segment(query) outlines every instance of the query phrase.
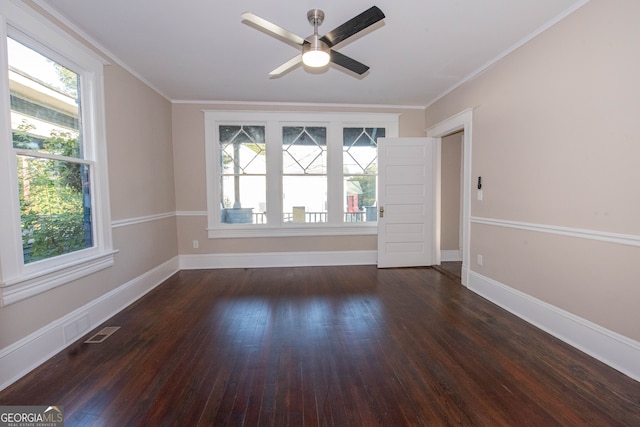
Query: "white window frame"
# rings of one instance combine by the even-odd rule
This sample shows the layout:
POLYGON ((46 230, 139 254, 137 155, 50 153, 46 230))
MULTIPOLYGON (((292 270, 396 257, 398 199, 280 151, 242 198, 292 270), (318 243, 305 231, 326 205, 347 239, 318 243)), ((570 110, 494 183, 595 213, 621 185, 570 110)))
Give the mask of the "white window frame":
POLYGON ((112 246, 108 185, 106 142, 104 118, 103 66, 107 64, 102 58, 22 3, 14 0, 7 0, 0 5, 0 67, 3 71, 0 75, 0 129, 4 130, 0 135, 0 169, 7 172, 0 181, 0 198, 2 205, 0 212, 0 307, 17 302, 78 279, 113 265, 115 252, 112 246), (93 237, 93 247, 31 263, 25 265, 23 260, 20 211, 16 162, 17 150, 13 148, 11 130, 7 48, 6 40, 8 36, 43 54, 80 75, 81 116, 84 156, 90 166, 93 237))
POLYGON ((398 113, 350 113, 266 111, 235 111, 205 110, 205 140, 208 226, 208 238, 217 238, 347 235, 373 235, 377 233, 377 222, 346 223, 342 220, 344 203, 343 186, 343 164, 342 159, 343 127, 372 127, 385 128, 386 137, 398 137, 398 113), (269 219, 266 224, 228 224, 220 222, 220 161, 218 125, 262 125, 266 126, 267 198, 267 208, 269 219), (328 200, 328 222, 320 223, 282 223, 282 126, 327 126, 328 200))

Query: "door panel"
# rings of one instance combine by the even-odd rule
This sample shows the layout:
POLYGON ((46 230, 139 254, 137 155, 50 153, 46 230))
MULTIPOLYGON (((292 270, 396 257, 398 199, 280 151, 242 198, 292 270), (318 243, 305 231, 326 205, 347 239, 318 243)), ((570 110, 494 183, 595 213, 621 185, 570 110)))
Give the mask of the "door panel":
POLYGON ((434 211, 434 180, 435 138, 382 138, 378 140, 379 182, 378 204, 379 208, 378 225, 378 267, 383 268, 393 267, 426 266, 435 264, 434 237, 435 218, 434 211))

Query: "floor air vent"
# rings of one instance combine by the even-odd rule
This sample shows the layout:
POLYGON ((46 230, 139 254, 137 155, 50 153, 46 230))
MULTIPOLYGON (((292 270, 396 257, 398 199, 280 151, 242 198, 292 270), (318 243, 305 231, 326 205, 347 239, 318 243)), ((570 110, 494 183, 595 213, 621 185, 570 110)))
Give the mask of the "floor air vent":
POLYGON ((105 327, 98 332, 94 335, 85 341, 85 343, 100 343, 104 342, 107 338, 117 331, 121 327, 105 327))

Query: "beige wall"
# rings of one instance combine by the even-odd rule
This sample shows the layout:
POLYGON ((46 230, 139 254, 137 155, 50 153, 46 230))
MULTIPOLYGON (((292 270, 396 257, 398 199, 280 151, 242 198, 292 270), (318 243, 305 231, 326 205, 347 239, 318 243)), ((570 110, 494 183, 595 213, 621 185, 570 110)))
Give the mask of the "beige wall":
MULTIPOLYGON (((105 67, 106 126, 111 210, 112 220, 117 221, 175 212, 175 201, 173 182, 173 156, 171 134, 171 104, 120 66, 115 64, 105 67)), ((117 227, 113 229, 114 249, 118 250, 114 266, 44 293, 0 309, 0 349, 12 344, 141 275, 177 256, 176 220, 174 216, 165 218, 117 227)))
POLYGON ((105 79, 107 136, 112 220, 117 221, 166 214, 171 217, 118 227, 113 229, 114 247, 117 251, 115 274, 117 284, 122 284, 150 270, 177 255, 177 242, 175 212, 175 202, 171 113, 171 103, 118 65, 105 66, 105 79))
MULTIPOLYGON (((198 215, 179 215, 178 220, 179 254, 250 253, 263 252, 377 250, 377 236, 338 236, 279 238, 208 239, 206 230, 207 220, 202 214, 207 208, 206 202, 204 114, 202 110, 228 110, 232 109, 263 110, 268 109, 263 105, 249 106, 202 104, 173 104, 173 129, 176 200, 177 211, 184 213, 202 213, 198 215), (193 240, 199 240, 199 249, 193 249, 193 240)), ((342 112, 365 111, 391 113, 399 113, 399 135, 409 137, 424 136, 425 122, 424 109, 390 109, 321 108, 313 106, 299 106, 295 107, 273 105, 269 110, 294 111, 315 111, 342 112)))
POLYGON ((108 152, 110 175, 112 219, 118 220, 161 213, 169 213, 175 211, 175 204, 171 118, 171 104, 118 65, 105 66, 108 152))
POLYGON ((441 242, 440 246, 441 250, 460 250, 461 183, 463 133, 460 132, 455 134, 442 138, 441 143, 441 242))
MULTIPOLYGON (((640 139, 634 130, 640 116, 640 58, 638 53, 640 2, 633 0, 592 0, 583 7, 508 56, 472 81, 463 85, 426 110, 427 127, 468 108, 473 107, 472 183, 482 175, 484 197, 482 202, 471 196, 471 216, 585 230, 600 233, 630 234, 637 241, 640 234, 640 198, 638 190, 640 179, 640 139)), ((635 340, 640 340, 640 311, 634 302, 640 301, 640 247, 478 224, 472 221, 470 269, 635 340), (477 254, 483 254, 483 267, 475 263, 477 254)))

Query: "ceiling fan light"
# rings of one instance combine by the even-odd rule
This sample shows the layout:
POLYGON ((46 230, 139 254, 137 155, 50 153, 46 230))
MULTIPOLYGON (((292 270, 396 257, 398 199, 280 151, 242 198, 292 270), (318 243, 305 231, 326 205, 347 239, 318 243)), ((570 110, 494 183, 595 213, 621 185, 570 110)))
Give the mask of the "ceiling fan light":
POLYGON ((310 67, 317 68, 325 66, 329 63, 330 59, 330 55, 326 52, 321 50, 309 50, 303 54, 303 63, 310 67))
POLYGON ((317 68, 326 66, 330 61, 329 47, 315 36, 310 43, 303 46, 302 62, 309 67, 317 68))

